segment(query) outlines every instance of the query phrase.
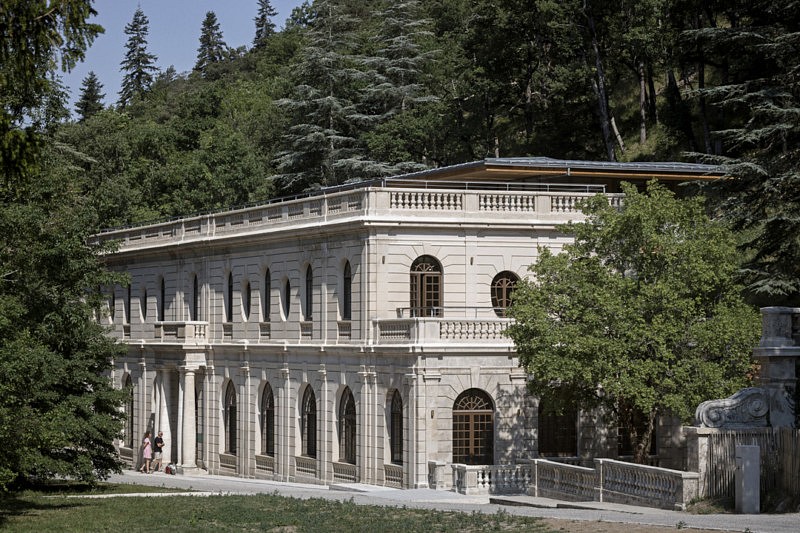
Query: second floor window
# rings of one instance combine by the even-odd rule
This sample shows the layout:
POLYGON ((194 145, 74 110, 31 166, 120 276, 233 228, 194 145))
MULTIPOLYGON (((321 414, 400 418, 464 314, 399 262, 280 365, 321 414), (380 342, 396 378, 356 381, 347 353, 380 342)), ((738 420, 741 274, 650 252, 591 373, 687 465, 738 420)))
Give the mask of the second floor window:
POLYGON ((519 278, 515 273, 508 271, 503 271, 496 275, 492 281, 491 290, 491 298, 492 306, 498 317, 505 317, 511 304, 512 294, 519 278))
POLYGON ((342 316, 342 320, 349 321, 352 319, 352 276, 350 263, 346 262, 343 273, 342 300, 342 310, 341 308, 342 316))
POLYGON ((303 310, 304 316, 304 320, 308 321, 312 320, 313 308, 313 272, 311 266, 308 266, 306 270, 305 283, 304 308, 303 310))
POLYGON ((233 282, 232 273, 229 273, 227 280, 227 288, 225 296, 225 322, 233 322, 233 282))
POLYGON ((416 259, 411 266, 410 279, 410 300, 411 316, 424 317, 442 316, 442 269, 440 263, 432 256, 425 255, 416 259))

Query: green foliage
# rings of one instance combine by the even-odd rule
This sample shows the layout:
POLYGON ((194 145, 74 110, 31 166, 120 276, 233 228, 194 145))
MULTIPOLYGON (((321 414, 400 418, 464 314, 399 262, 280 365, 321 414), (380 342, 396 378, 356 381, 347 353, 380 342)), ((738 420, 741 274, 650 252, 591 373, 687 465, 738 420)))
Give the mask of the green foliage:
POLYGON ((79 120, 85 120, 103 109, 102 99, 106 96, 101 91, 103 87, 97 78, 94 72, 91 70, 82 83, 80 99, 76 103, 76 111, 80 116, 79 120))
POLYGON ((141 98, 150 87, 153 82, 153 76, 158 70, 155 64, 157 57, 147 51, 147 37, 149 33, 149 21, 141 8, 137 8, 130 23, 126 25, 124 31, 128 38, 126 45, 126 53, 120 68, 124 72, 121 89, 119 95, 118 105, 123 108, 130 104, 136 98, 141 98))
POLYGON ((275 31, 275 25, 273 19, 278 13, 271 4, 270 0, 258 0, 258 8, 257 15, 254 20, 256 29, 253 44, 253 49, 259 49, 266 45, 270 36, 274 35, 275 31))
MULTIPOLYGON (((543 248, 531 270, 533 278, 517 286, 511 313, 517 322, 509 329, 524 367, 532 375, 531 392, 555 401, 592 408, 602 406, 615 422, 631 421, 638 412, 652 423, 658 414, 673 414, 688 422, 700 401, 727 396, 746 384, 751 369, 750 354, 759 334, 758 314, 743 302, 734 279, 738 262, 732 233, 705 216, 702 199, 680 200, 658 184, 650 183, 646 194, 624 183, 624 206, 619 210, 610 206, 602 195, 589 200, 583 208, 588 220, 563 227, 576 240, 557 255, 543 248)), ((650 431, 632 435, 640 461, 649 447, 650 431)))
POLYGON ((99 256, 104 251, 86 243, 90 232, 98 227, 92 210, 86 207, 75 183, 67 178, 69 171, 56 164, 61 147, 42 135, 64 111, 51 61, 53 54, 62 54, 62 66, 71 67, 101 28, 85 23, 93 12, 88 1, 75 0, 58 2, 5 2, 0 9, 0 98, 0 167, 5 178, 0 194, 0 318, 0 489, 14 488, 26 480, 68 476, 90 482, 120 468, 111 442, 121 431, 121 391, 114 391, 105 373, 119 348, 105 334, 99 323, 103 298, 98 288, 118 281, 104 272, 99 256), (22 130, 25 120, 32 120, 34 124, 22 130))
POLYGON ((207 12, 201 28, 200 43, 198 50, 197 60, 194 69, 202 75, 206 75, 210 66, 221 61, 225 58, 227 47, 223 38, 216 15, 213 11, 207 12))

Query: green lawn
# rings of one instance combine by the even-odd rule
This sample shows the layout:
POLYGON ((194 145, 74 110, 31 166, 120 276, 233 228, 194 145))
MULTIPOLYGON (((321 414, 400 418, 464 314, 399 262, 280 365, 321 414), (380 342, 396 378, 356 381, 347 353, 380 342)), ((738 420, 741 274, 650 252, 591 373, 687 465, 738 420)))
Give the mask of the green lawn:
MULTIPOLYGON (((222 531, 327 532, 445 532, 520 531, 542 533, 551 531, 539 519, 513 516, 506 513, 488 514, 445 512, 390 507, 362 506, 352 503, 320 499, 302 500, 274 495, 192 497, 119 497, 100 499, 68 498, 68 491, 51 492, 30 491, 11 497, 0 497, 0 529, 18 532, 88 532, 103 531, 128 533, 142 531, 199 532, 206 531, 218 533, 222 531)), ((121 490, 116 486, 106 487, 102 485, 91 493, 117 493, 121 490)), ((127 492, 144 492, 148 488, 127 486, 127 492)))

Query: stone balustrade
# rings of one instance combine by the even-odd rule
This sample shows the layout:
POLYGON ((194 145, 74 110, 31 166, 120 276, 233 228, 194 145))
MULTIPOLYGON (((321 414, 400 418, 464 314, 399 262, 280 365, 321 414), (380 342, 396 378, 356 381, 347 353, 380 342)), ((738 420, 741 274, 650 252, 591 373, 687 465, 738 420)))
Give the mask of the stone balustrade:
POLYGON ((315 478, 317 477, 317 461, 315 458, 302 456, 295 456, 295 467, 296 475, 301 476, 303 475, 315 478))
POLYGON ((269 473, 274 473, 275 469, 275 459, 273 456, 261 455, 255 455, 256 463, 256 467, 257 471, 269 473))
POLYGON ((162 321, 154 323, 154 339, 159 342, 166 343, 179 343, 183 344, 192 343, 201 344, 207 342, 208 322, 192 321, 162 321))
MULTIPOLYGON (((298 231, 298 224, 343 221, 367 217, 373 222, 395 219, 398 211, 419 213, 420 220, 425 217, 440 220, 452 218, 464 222, 503 224, 520 222, 520 215, 527 215, 531 218, 524 223, 562 223, 583 217, 579 207, 581 201, 603 191, 602 187, 561 185, 559 190, 488 191, 472 190, 465 183, 466 190, 446 190, 387 187, 365 187, 361 189, 329 192, 301 198, 277 200, 269 204, 128 228, 107 230, 94 236, 94 242, 117 241, 120 252, 142 248, 228 237, 233 233, 249 234, 254 232, 283 230, 298 231)), ((612 205, 620 205, 622 194, 607 194, 612 205)))
POLYGON ((377 344, 419 344, 463 342, 473 343, 478 342, 513 345, 512 341, 503 334, 513 320, 500 318, 488 319, 464 319, 438 318, 424 318, 379 319, 373 321, 375 326, 374 339, 377 344))
POLYGON ((666 509, 685 510, 687 504, 698 495, 700 474, 693 472, 685 472, 606 459, 595 459, 595 465, 599 478, 599 501, 640 505, 666 509))
POLYGON ((354 482, 358 482, 358 470, 356 465, 349 463, 333 462, 333 476, 335 481, 354 482))
MULTIPOLYGON (((553 498, 572 501, 601 501, 632 504, 659 508, 684 510, 689 501, 698 496, 699 474, 642 465, 607 459, 596 459, 594 468, 583 467, 542 459, 535 459, 518 464, 473 466, 460 464, 452 464, 452 489, 463 494, 515 494, 527 493, 533 496, 553 498)), ((429 461, 429 483, 431 488, 448 488, 442 474, 443 463, 429 461)))
POLYGON ((403 484, 403 469, 402 465, 384 463, 384 485, 389 487, 402 488, 403 484))

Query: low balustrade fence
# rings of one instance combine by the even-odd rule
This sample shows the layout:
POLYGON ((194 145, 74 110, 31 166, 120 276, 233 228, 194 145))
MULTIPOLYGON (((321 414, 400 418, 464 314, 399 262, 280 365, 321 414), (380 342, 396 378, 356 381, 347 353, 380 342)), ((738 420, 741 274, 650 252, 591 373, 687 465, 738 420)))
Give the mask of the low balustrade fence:
MULTIPOLYGON (((594 469, 541 459, 535 459, 521 464, 475 466, 460 464, 450 465, 452 469, 452 489, 463 494, 529 494, 533 496, 546 497, 574 501, 601 501, 630 504, 669 509, 684 509, 689 502, 698 495, 699 474, 642 465, 607 459, 596 459, 594 469)), ((429 462, 429 469, 432 480, 443 465, 439 463, 429 462)), ((445 488, 448 484, 436 483, 431 488, 445 488)))
POLYGON ((355 464, 345 463, 333 462, 333 468, 334 480, 338 481, 353 482, 358 482, 358 470, 355 464))

